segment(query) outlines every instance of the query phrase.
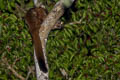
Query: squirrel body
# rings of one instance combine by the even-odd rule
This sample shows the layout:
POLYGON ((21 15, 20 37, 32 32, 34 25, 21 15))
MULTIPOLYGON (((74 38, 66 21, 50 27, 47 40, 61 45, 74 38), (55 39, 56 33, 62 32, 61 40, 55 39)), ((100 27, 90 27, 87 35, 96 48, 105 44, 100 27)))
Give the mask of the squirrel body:
POLYGON ((30 33, 31 33, 32 38, 35 51, 36 55, 39 65, 40 69, 44 72, 48 72, 45 62, 44 54, 43 51, 41 41, 39 35, 39 30, 41 26, 42 22, 43 22, 47 15, 46 10, 45 9, 40 7, 35 7, 37 8, 33 8, 28 11, 27 12, 25 16, 26 23, 28 24, 30 33))

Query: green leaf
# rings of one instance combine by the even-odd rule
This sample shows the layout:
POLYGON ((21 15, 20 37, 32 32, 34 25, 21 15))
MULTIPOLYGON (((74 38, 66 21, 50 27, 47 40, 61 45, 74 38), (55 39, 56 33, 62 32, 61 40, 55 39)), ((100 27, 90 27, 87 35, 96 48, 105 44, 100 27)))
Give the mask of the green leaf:
POLYGON ((0 0, 0 10, 4 10, 5 8, 4 0, 0 0))

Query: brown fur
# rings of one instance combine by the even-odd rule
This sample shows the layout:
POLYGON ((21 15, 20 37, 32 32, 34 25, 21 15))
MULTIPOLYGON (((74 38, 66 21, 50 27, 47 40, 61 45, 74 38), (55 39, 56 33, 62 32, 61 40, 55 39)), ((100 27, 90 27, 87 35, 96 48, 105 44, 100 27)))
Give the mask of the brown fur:
POLYGON ((44 9, 40 7, 38 8, 33 8, 29 10, 26 14, 25 18, 27 25, 28 23, 30 33, 31 33, 33 40, 33 42, 36 54, 38 62, 39 62, 40 69, 45 72, 47 72, 47 68, 45 64, 44 54, 43 51, 40 38, 39 37, 39 30, 41 26, 41 24, 45 18, 46 18, 47 14, 45 10, 46 9, 44 9))

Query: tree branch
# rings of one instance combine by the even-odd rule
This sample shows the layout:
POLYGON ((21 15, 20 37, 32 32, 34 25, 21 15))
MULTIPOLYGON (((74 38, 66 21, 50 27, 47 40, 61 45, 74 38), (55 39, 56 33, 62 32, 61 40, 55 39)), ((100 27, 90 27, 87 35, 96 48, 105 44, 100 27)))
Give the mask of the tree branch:
MULTIPOLYGON (((39 35, 42 45, 44 55, 45 59, 45 62, 47 66, 48 67, 46 55, 46 46, 47 38, 49 33, 53 28, 55 24, 62 15, 63 15, 64 11, 65 8, 69 8, 75 0, 59 0, 51 11, 41 25, 41 28, 39 30, 39 35)), ((36 70, 37 80, 48 80, 48 73, 45 73, 41 71, 38 65, 38 62, 36 58, 35 51, 34 49, 34 57, 36 70)), ((35 4, 38 4, 36 2, 38 1, 36 0, 34 0, 35 4)))
POLYGON ((2 58, 2 62, 6 65, 9 70, 17 77, 22 80, 25 80, 25 78, 16 72, 14 68, 12 68, 10 64, 8 62, 7 58, 3 58, 5 59, 2 58))

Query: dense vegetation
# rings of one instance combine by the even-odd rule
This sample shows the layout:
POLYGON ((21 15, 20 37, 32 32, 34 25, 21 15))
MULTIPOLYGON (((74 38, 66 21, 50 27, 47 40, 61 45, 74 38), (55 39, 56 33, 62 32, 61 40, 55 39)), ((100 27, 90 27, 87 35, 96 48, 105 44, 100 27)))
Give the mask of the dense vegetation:
MULTIPOLYGON (((120 78, 120 62, 119 64, 120 58, 120 1, 118 0, 77 0, 71 8, 66 10, 65 14, 63 15, 61 19, 64 23, 64 28, 61 30, 55 30, 50 33, 48 38, 47 47, 47 54, 50 71, 50 80, 65 80, 66 78, 62 76, 61 69, 65 70, 68 75, 68 78, 72 80, 119 80, 120 78)), ((26 78, 27 75, 29 71, 33 68, 34 64, 33 55, 33 49, 31 37, 28 31, 27 25, 25 23, 22 12, 19 9, 16 5, 17 4, 21 6, 21 8, 28 10, 29 8, 33 7, 33 5, 32 1, 28 0, 0 0, 0 59, 0 80, 19 80, 19 78, 14 75, 11 71, 8 66, 10 66, 20 75, 26 78)), ((41 0, 48 10, 49 12, 51 9, 58 0, 41 0)), ((35 75, 36 74, 32 71, 30 75, 28 80, 36 80, 35 75)))

